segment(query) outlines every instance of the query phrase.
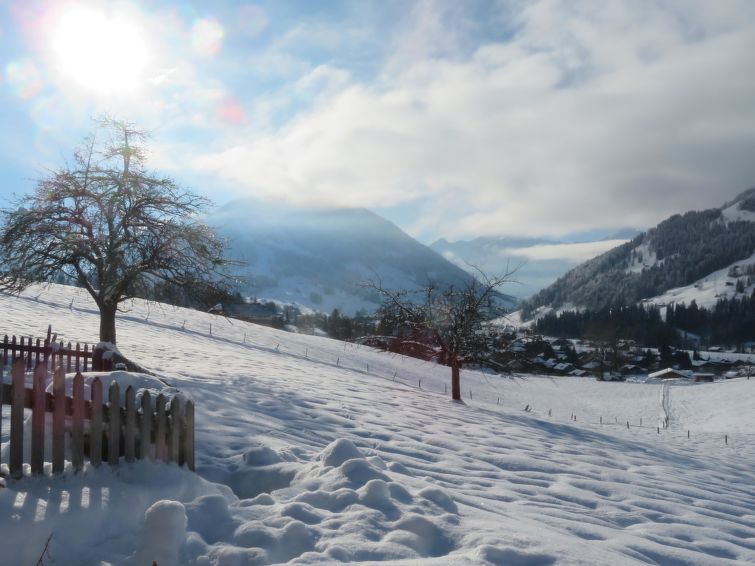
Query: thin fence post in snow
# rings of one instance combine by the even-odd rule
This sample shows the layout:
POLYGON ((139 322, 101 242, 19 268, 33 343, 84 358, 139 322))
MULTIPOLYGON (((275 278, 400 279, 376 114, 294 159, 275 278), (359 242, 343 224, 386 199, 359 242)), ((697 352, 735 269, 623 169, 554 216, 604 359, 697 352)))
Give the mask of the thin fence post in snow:
POLYGON ((690 432, 688 429, 687 433, 687 437, 689 440, 690 436, 690 432))
POLYGON ((55 371, 53 377, 53 420, 52 443, 52 470, 53 474, 64 472, 65 444, 65 410, 66 406, 65 383, 65 373, 62 368, 55 371))
POLYGON ((15 359, 13 363, 12 372, 12 399, 10 429, 9 465, 11 476, 17 479, 22 477, 23 473, 23 434, 25 390, 25 364, 23 359, 15 359))
POLYGON ((728 445, 728 435, 725 435, 725 444, 728 445))
MULTIPOLYGON (((45 423, 45 388, 46 368, 40 364, 35 369, 33 376, 32 430, 31 445, 31 473, 35 475, 44 473, 44 445, 45 423)), ((31 361, 31 351, 28 359, 31 361)))
POLYGON ((421 388, 421 379, 418 380, 418 386, 420 390, 421 388))
POLYGON ((185 420, 184 424, 186 428, 184 438, 184 453, 187 466, 191 471, 195 471, 194 442, 194 403, 190 399, 185 406, 185 420))
POLYGON ((155 453, 156 460, 166 460, 166 415, 165 410, 166 400, 163 394, 157 396, 156 410, 155 453))
POLYGON ((81 373, 77 373, 74 378, 73 385, 73 414, 71 434, 71 450, 73 469, 78 472, 83 469, 84 455, 84 410, 85 406, 84 391, 84 381, 81 373))
POLYGON ((125 460, 129 463, 135 461, 135 444, 136 422, 136 415, 135 392, 133 386, 128 386, 126 390, 125 397, 126 412, 125 419, 124 440, 125 444, 124 449, 125 460))
POLYGON ((548 414, 549 417, 553 416, 552 415, 552 411, 553 410, 549 409, 548 414))
POLYGON ((629 421, 627 421, 626 424, 626 428, 628 429, 630 428, 629 421))
POLYGON ((85 343, 84 350, 84 372, 88 371, 88 370, 89 362, 88 364, 89 356, 89 345, 85 343))
POLYGON ((600 423, 602 426, 603 422, 602 416, 600 416, 600 417, 600 423))
POLYGON ((151 438, 152 420, 153 416, 149 391, 144 390, 142 394, 141 401, 140 437, 140 444, 139 459, 154 459, 150 449, 151 445, 151 438))
POLYGON ((657 427, 657 433, 660 434, 660 427, 657 427))
POLYGON ((120 453, 120 403, 119 396, 120 394, 118 382, 112 381, 109 388, 109 423, 108 446, 108 461, 110 465, 115 466, 118 464, 120 453))
POLYGON ((91 402, 90 450, 90 460, 93 466, 97 467, 101 464, 102 460, 103 430, 103 391, 102 382, 98 376, 92 381, 90 394, 91 402))
POLYGON ((75 361, 76 359, 75 366, 75 371, 79 372, 80 370, 81 372, 81 362, 80 364, 81 358, 81 346, 79 342, 77 342, 76 344, 75 361))
POLYGON ((35 368, 39 365, 41 361, 40 356, 41 343, 39 338, 37 338, 35 343, 34 360, 35 368))
POLYGON ((171 399, 170 406, 169 434, 168 441, 168 460, 178 464, 179 459, 180 437, 180 398, 175 396, 171 399))

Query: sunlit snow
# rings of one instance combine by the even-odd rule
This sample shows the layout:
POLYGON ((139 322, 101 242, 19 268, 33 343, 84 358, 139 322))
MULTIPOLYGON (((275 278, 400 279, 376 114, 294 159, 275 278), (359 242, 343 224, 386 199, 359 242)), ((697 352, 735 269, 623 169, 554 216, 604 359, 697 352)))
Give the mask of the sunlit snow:
MULTIPOLYGON (((743 378, 705 384, 668 384, 669 429, 659 428, 664 418, 662 383, 604 383, 579 378, 500 376, 469 370, 462 371, 463 403, 452 403, 444 391, 450 380, 449 368, 323 338, 283 332, 199 312, 136 301, 118 319, 119 349, 196 401, 197 474, 169 465, 144 462, 53 477, 27 477, 0 490, 0 527, 3 537, 0 564, 35 564, 52 533, 45 564, 209 564, 329 563, 348 561, 430 564, 720 564, 755 563, 755 381, 743 378)), ((0 297, 3 333, 42 335, 50 322, 65 340, 96 340, 97 314, 87 296, 74 288, 34 288, 20 298, 0 297)), ((3 441, 7 441, 7 406, 3 415, 3 441)))

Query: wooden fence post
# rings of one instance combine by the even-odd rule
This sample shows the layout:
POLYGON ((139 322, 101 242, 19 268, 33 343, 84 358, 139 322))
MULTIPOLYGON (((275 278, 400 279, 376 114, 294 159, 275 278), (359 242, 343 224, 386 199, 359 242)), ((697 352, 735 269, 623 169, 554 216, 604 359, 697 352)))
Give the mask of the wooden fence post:
POLYGON ((151 408, 150 395, 149 391, 144 391, 141 398, 141 408, 140 433, 140 444, 139 459, 148 459, 155 460, 151 450, 151 433, 153 413, 151 408))
POLYGON ((166 401, 164 395, 159 394, 157 398, 156 407, 156 420, 155 443, 155 457, 159 460, 166 460, 167 453, 166 448, 166 414, 165 409, 166 401))
POLYGON ((190 399, 185 406, 185 425, 184 448, 184 453, 187 466, 191 471, 195 471, 194 440, 194 404, 190 399))
POLYGON ((136 417, 135 392, 133 387, 129 386, 126 390, 125 398, 126 412, 124 436, 125 443, 124 452, 126 461, 130 463, 135 460, 135 447, 136 417))
POLYGON ((120 415, 119 386, 116 381, 112 381, 109 390, 109 424, 108 447, 108 460, 110 465, 115 466, 118 464, 120 453, 120 415))
POLYGON ((74 378, 73 385, 73 416, 71 432, 71 453, 73 468, 77 472, 83 469, 84 457, 84 437, 83 433, 85 400, 84 395, 84 381, 81 373, 77 373, 74 378))
POLYGON ((15 359, 13 363, 12 372, 12 400, 10 424, 10 428, 9 467, 11 476, 16 479, 22 478, 23 472, 23 430, 25 391, 25 364, 23 359, 15 359))
MULTIPOLYGON (((64 471, 65 449, 65 420, 66 404, 65 381, 65 372, 61 369, 54 371, 53 380, 53 430, 52 437, 53 441, 52 452, 52 470, 55 475, 64 471)), ((47 367, 43 360, 44 367, 47 367)))
POLYGON ((103 405, 102 382, 98 376, 92 381, 91 388, 91 415, 90 438, 90 460, 93 466, 98 467, 102 462, 103 428, 103 405))

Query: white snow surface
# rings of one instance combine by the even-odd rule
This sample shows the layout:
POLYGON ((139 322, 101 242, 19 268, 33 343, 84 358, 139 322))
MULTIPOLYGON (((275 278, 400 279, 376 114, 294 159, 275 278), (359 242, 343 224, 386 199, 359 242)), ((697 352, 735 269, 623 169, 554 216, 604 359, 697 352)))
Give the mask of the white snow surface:
MULTIPOLYGON (((603 383, 581 378, 501 376, 468 370, 462 372, 463 403, 453 402, 443 393, 450 380, 449 368, 320 337, 292 334, 194 311, 136 301, 117 319, 120 350, 196 401, 197 474, 168 464, 146 462, 65 472, 61 477, 29 476, 0 488, 1 565, 36 564, 51 534, 43 563, 56 565, 151 564, 225 565, 358 562, 367 563, 544 565, 551 564, 755 564, 755 380, 737 379, 712 383, 603 383), (665 414, 670 418, 669 429, 659 428, 665 414)), ((95 340, 98 313, 84 293, 71 287, 34 288, 19 298, 0 296, 2 333, 43 335, 49 323, 66 340, 95 340)), ((7 440, 7 406, 3 414, 3 441, 7 440)))
MULTIPOLYGON (((678 304, 684 303, 689 306, 694 299, 698 306, 710 309, 714 307, 719 299, 730 299, 737 296, 736 287, 737 277, 729 277, 728 273, 733 267, 738 266, 744 268, 755 263, 755 252, 750 257, 737 261, 726 267, 710 274, 688 286, 670 289, 663 294, 642 302, 659 305, 678 304)), ((738 297, 749 297, 755 288, 755 285, 745 286, 743 293, 738 297)), ((747 278, 744 276, 739 278, 745 283, 747 278)))

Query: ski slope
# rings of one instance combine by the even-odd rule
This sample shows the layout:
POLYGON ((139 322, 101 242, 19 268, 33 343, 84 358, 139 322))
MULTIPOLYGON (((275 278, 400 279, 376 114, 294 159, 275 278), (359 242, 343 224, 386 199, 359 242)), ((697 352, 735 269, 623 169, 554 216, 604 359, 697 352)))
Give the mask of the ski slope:
MULTIPOLYGON (((163 463, 143 463, 65 473, 63 477, 27 477, 0 490, 0 526, 3 536, 0 564, 35 564, 50 536, 44 564, 157 564, 222 565, 342 562, 428 564, 755 564, 755 380, 739 379, 709 384, 669 384, 665 411, 661 383, 603 383, 581 378, 504 376, 462 371, 463 403, 453 403, 444 392, 451 378, 448 368, 319 337, 292 334, 190 310, 134 301, 117 321, 120 350, 196 401, 197 474, 163 463), (657 429, 668 411, 669 429, 657 429)), ((67 287, 32 288, 20 298, 0 296, 0 333, 42 335, 50 323, 64 340, 96 341, 97 311, 83 292, 67 287)), ((3 435, 7 435, 7 413, 3 414, 3 435)))

